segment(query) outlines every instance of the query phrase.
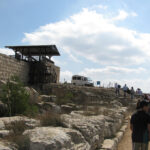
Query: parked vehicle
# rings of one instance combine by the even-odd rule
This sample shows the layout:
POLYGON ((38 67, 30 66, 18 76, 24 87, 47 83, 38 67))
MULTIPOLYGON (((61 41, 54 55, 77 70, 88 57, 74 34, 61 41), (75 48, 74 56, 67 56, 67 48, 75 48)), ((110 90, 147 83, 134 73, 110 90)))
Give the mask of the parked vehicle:
POLYGON ((75 76, 72 76, 72 80, 71 83, 75 85, 82 86, 94 86, 93 82, 91 82, 93 81, 88 78, 84 76, 77 75, 73 75, 75 76))

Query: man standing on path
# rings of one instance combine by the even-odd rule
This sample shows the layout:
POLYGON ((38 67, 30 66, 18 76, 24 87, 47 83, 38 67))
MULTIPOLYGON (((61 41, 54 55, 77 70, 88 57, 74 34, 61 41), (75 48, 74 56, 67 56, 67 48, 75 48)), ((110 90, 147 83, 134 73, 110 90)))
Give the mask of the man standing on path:
POLYGON ((132 86, 130 92, 131 96, 131 100, 135 99, 134 98, 134 96, 135 92, 133 87, 132 86))
POLYGON ((120 94, 120 85, 117 83, 115 83, 115 90, 116 96, 119 96, 120 94))
POLYGON ((149 107, 149 103, 146 101, 141 101, 138 109, 132 116, 130 122, 130 127, 132 131, 132 150, 148 150, 148 144, 150 137, 150 117, 148 113, 147 114, 149 107))
POLYGON ((127 92, 128 88, 126 84, 125 84, 123 88, 124 93, 124 97, 126 97, 127 92))

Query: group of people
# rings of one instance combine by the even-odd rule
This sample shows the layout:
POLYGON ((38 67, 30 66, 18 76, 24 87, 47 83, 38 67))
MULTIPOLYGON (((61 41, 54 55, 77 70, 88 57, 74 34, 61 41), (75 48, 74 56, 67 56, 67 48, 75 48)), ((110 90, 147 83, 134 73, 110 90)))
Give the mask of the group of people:
POLYGON ((131 99, 135 99, 134 98, 135 93, 137 95, 141 95, 142 97, 142 93, 143 94, 141 89, 139 88, 135 91, 133 87, 130 88, 130 90, 126 84, 122 87, 124 88, 121 88, 121 85, 117 83, 115 83, 115 90, 116 96, 120 96, 120 89, 122 89, 124 93, 124 97, 126 97, 128 93, 129 94, 131 95, 131 99))
POLYGON ((130 123, 130 127, 132 131, 132 150, 148 150, 148 143, 150 140, 150 95, 144 95, 142 100, 139 100, 137 103, 136 111, 131 117, 130 123))
POLYGON ((139 87, 135 92, 133 87, 132 86, 130 90, 126 84, 121 88, 121 87, 119 84, 115 83, 115 91, 117 96, 121 95, 120 94, 120 89, 122 89, 124 93, 124 97, 128 96, 127 95, 127 93, 131 95, 131 99, 134 99, 134 96, 137 95, 139 99, 137 103, 136 110, 132 115, 130 121, 130 128, 132 132, 132 150, 148 150, 148 144, 150 140, 150 95, 146 94, 143 94, 142 90, 139 87))

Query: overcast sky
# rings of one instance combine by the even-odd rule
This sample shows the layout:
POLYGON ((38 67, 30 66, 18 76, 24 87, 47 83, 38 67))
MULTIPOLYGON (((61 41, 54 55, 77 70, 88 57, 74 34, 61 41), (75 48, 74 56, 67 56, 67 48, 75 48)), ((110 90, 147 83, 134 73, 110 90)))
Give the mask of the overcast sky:
POLYGON ((79 74, 87 76, 96 81, 100 80, 103 84, 107 85, 110 82, 117 82, 122 85, 126 83, 130 86, 129 87, 133 86, 136 88, 140 87, 146 92, 150 92, 150 35, 150 23, 149 19, 150 9, 150 1, 148 0, 140 1, 142 0, 43 0, 0 0, 0 53, 13 54, 13 52, 4 48, 5 45, 16 45, 55 44, 61 53, 61 57, 53 57, 57 65, 61 67, 61 81, 65 80, 70 81, 72 75, 79 74))

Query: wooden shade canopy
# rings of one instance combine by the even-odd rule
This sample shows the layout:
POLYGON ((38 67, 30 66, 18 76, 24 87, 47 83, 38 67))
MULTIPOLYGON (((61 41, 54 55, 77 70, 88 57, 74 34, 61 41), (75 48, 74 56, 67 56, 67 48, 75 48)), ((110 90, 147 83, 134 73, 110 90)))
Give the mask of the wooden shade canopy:
POLYGON ((4 46, 7 48, 13 49, 16 53, 18 52, 25 56, 60 56, 60 54, 56 46, 54 45, 29 45, 31 46, 27 45, 29 46, 4 46))

